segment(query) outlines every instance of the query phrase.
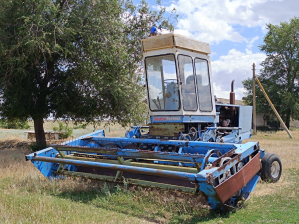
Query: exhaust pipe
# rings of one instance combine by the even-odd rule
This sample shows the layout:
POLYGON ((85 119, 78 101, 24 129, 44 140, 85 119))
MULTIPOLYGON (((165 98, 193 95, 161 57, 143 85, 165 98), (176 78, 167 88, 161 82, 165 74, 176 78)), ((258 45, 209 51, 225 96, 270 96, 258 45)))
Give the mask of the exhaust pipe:
POLYGON ((236 80, 232 80, 231 85, 230 100, 230 104, 235 104, 235 100, 234 85, 234 81, 236 80))

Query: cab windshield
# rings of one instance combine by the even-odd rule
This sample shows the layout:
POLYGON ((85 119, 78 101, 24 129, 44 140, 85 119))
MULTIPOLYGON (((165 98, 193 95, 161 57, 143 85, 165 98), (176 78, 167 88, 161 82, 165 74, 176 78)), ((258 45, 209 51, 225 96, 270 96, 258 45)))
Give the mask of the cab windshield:
POLYGON ((169 111, 174 110, 180 110, 179 95, 179 90, 177 77, 176 72, 176 67, 175 58, 173 54, 167 54, 169 55, 164 55, 149 57, 145 58, 145 63, 147 79, 148 90, 149 100, 149 106, 151 110, 165 110, 169 111))
POLYGON ((199 101, 200 111, 212 111, 213 107, 212 106, 212 99, 210 81, 208 65, 207 61, 202 59, 196 58, 195 61, 195 72, 197 81, 197 85, 199 101))
POLYGON ((182 93, 182 97, 183 107, 185 111, 196 111, 198 107, 197 105, 197 101, 195 81, 193 71, 193 62, 191 57, 189 56, 183 55, 179 55, 178 58, 179 66, 179 70, 180 80, 182 84, 182 89, 181 87, 182 93))

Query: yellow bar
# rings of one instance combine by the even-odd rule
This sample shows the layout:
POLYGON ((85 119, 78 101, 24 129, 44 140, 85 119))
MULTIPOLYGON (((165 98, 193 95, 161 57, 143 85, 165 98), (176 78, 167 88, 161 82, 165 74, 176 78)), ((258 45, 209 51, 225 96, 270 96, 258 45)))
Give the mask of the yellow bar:
MULTIPOLYGON (((181 172, 196 173, 200 172, 195 168, 190 167, 174 166, 162 164, 149 163, 133 162, 126 160, 122 163, 125 165, 132 166, 144 167, 158 169, 165 170, 169 170, 181 172)), ((116 160, 90 158, 86 157, 80 157, 72 155, 68 155, 64 158, 69 159, 81 160, 90 161, 101 162, 105 163, 114 164, 118 164, 120 163, 116 160)), ((146 161, 151 161, 153 162, 154 160, 149 159, 146 161)))

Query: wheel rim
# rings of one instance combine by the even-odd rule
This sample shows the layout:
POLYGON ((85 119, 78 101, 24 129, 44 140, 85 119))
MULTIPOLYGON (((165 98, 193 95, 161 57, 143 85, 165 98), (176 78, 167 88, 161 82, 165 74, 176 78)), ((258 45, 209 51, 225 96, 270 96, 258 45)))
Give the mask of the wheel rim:
POLYGON ((271 175, 273 178, 277 178, 279 176, 280 172, 280 163, 279 165, 278 161, 274 161, 271 166, 271 175))
POLYGON ((243 162, 240 162, 238 163, 236 169, 237 167, 237 172, 241 170, 243 166, 243 162))

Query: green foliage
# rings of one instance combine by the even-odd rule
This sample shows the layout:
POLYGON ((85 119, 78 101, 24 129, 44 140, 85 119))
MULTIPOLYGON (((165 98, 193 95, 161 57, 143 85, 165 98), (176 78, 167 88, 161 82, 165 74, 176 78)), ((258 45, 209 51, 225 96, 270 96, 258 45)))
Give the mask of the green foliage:
POLYGON ((60 139, 64 139, 72 136, 73 130, 74 129, 67 126, 69 125, 62 123, 64 122, 58 121, 59 126, 57 127, 53 127, 54 132, 55 131, 57 131, 62 132, 59 135, 60 139))
MULTIPOLYGON (((262 91, 256 81, 255 91, 256 89, 256 109, 257 113, 265 114, 264 115, 264 119, 268 121, 274 121, 276 120, 276 116, 271 108, 262 91)), ((267 80, 262 78, 262 76, 258 77, 262 83, 263 86, 269 96, 277 111, 281 112, 282 107, 284 107, 284 105, 279 94, 277 94, 276 86, 267 80)), ((252 90, 253 82, 251 78, 242 81, 244 87, 247 91, 247 96, 244 98, 245 104, 249 105, 253 105, 253 99, 252 90)))
POLYGON ((101 1, 95 0, 74 1, 56 0, 2 0, 0 5, 0 93, 5 101, 0 107, 0 116, 7 118, 14 118, 40 120, 52 114, 58 119, 92 122, 100 117, 109 116, 112 122, 118 122, 125 125, 142 121, 146 106, 144 102, 145 94, 142 84, 143 79, 139 72, 142 59, 141 40, 149 36, 151 26, 154 22, 161 28, 174 29, 169 19, 164 17, 165 9, 161 7, 160 11, 151 11, 147 3, 143 1, 137 6, 133 5, 132 1, 106 0, 101 1))
POLYGON ((33 143, 29 146, 32 152, 36 152, 43 149, 48 147, 49 146, 45 146, 38 144, 34 142, 35 143, 33 143))
POLYGON ((73 129, 86 129, 87 125, 87 123, 83 123, 83 124, 76 126, 73 127, 73 129))
MULTIPOLYGON (((285 22, 280 23, 280 25, 276 25, 268 24, 267 27, 268 31, 264 39, 264 43, 260 47, 261 51, 265 52, 267 56, 265 60, 262 63, 262 69, 259 78, 266 91, 277 110, 288 127, 291 118, 298 119, 299 117, 299 82, 298 84, 299 76, 299 18, 292 18, 289 23, 285 22)), ((270 116, 272 113, 265 98, 262 93, 257 85, 256 92, 257 111, 260 112, 265 113, 270 116)), ((252 104, 252 83, 251 79, 243 80, 243 84, 248 94, 245 100, 247 104, 252 104)))
POLYGON ((1 128, 10 129, 29 129, 30 127, 30 125, 29 125, 27 120, 25 121, 18 119, 11 120, 7 120, 1 119, 0 122, 0 126, 1 128))

